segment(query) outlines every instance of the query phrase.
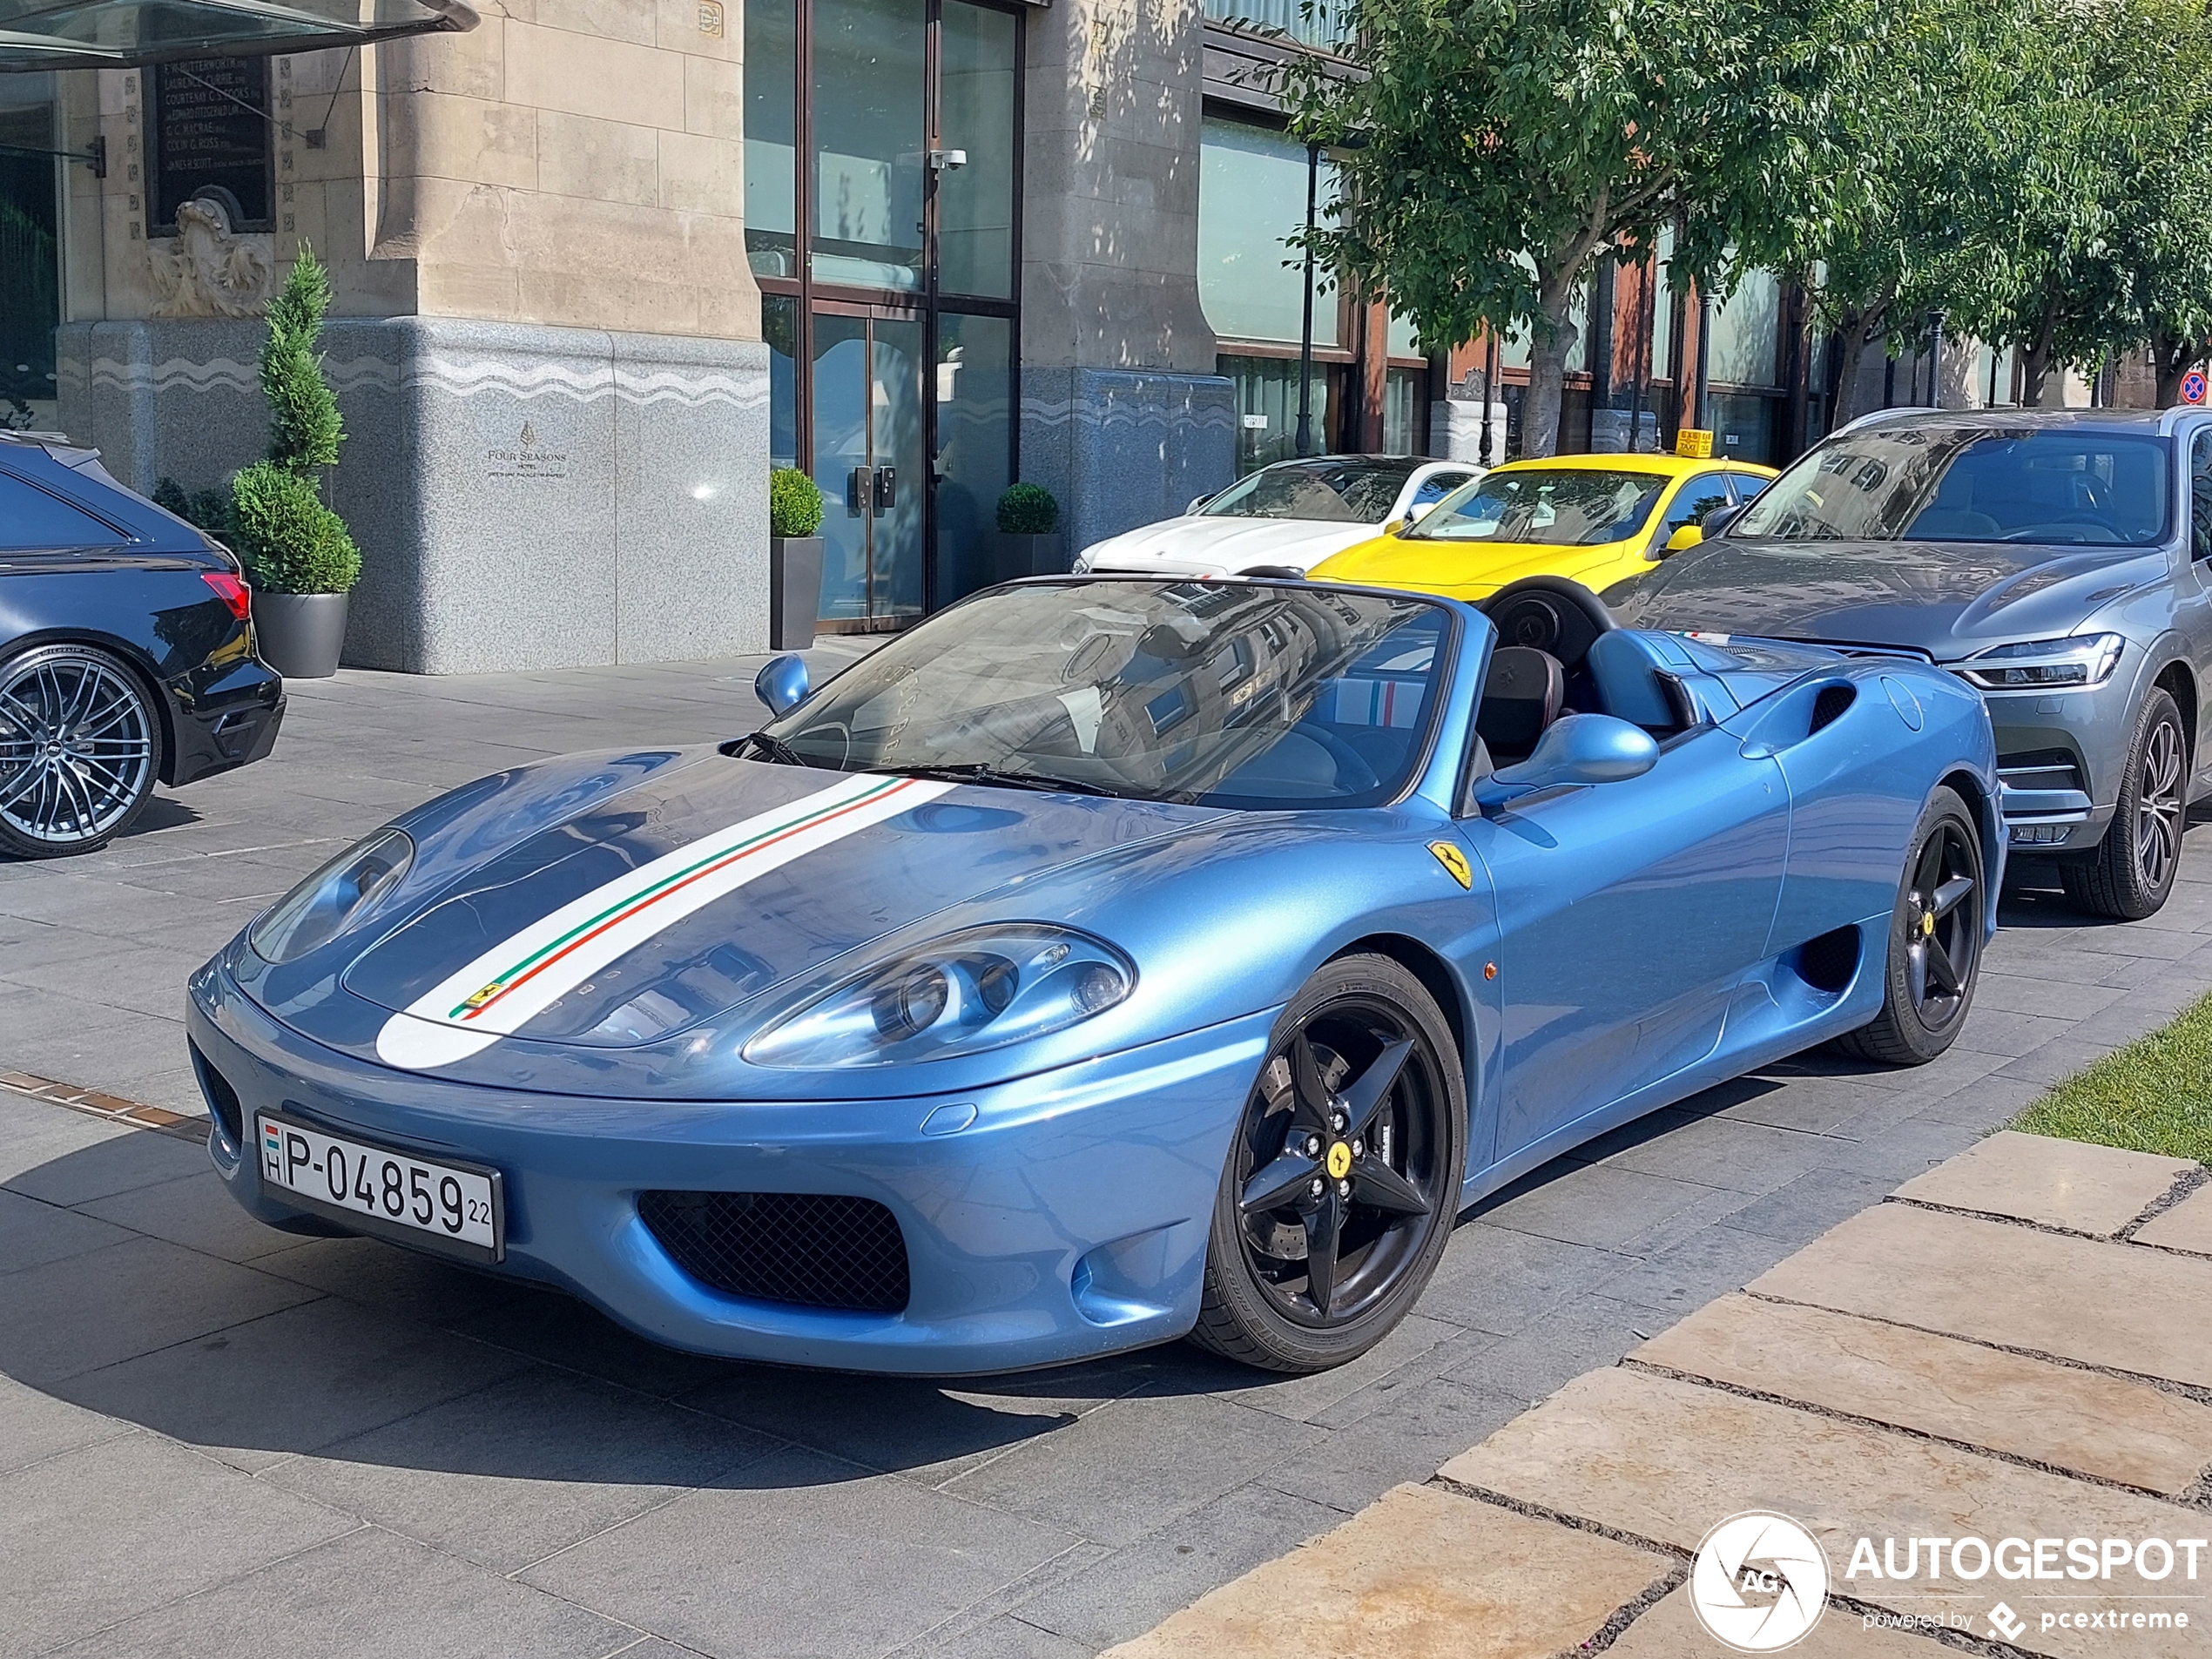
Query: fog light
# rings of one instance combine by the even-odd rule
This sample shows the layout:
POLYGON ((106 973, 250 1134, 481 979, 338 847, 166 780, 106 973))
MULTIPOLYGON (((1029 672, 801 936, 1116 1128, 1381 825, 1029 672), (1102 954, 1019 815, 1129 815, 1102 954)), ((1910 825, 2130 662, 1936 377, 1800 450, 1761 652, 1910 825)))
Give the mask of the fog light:
POLYGON ((2010 826, 2010 841, 2014 845, 2056 844, 2064 840, 2071 826, 2064 824, 2016 824, 2010 826))

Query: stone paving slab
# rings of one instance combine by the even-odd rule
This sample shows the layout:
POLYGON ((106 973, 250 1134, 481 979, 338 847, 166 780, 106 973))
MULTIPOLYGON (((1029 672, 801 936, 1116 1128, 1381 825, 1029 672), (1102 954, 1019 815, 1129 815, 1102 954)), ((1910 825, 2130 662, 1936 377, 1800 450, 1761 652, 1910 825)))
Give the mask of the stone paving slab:
MULTIPOLYGON (((1858 1538, 1926 1538, 2203 1537, 2203 1515, 2159 1501, 2008 1462, 1934 1441, 1619 1366, 1588 1373, 1441 1469, 1442 1478, 1684 1550, 1693 1550, 1720 1518, 1750 1509, 1789 1514, 1821 1540, 1837 1591, 1904 1615, 1952 1615, 1978 1622, 1999 1597, 2018 1598, 2021 1609, 2079 1610, 2112 1605, 2112 1596, 2082 1586, 1845 1577, 1858 1538)), ((2029 1624, 2014 1645, 2056 1659, 2110 1656, 2110 1635, 2029 1624)), ((2163 1656, 2202 1653, 2199 1630, 2130 1631, 2128 1653, 2163 1656)), ((2112 1588, 2133 1593, 2150 1588, 2126 1574, 2112 1588)), ((2192 1623, 2202 1622, 2202 1583, 2191 1594, 2192 1623)))
POLYGON ((2199 1166, 2190 1161, 2004 1130, 1898 1189, 1896 1196, 1932 1204, 2016 1218, 2106 1238, 2116 1234, 2199 1166))
POLYGON ((1587 1641, 1622 1607, 1679 1568, 1669 1557, 1426 1486, 1400 1486, 1341 1527, 1212 1592, 1140 1639, 1110 1649, 1106 1659, 1271 1659, 1289 1652, 1325 1654, 1332 1659, 1547 1659, 1587 1641))
MULTIPOLYGON (((1613 1659, 1717 1659, 1726 1652, 1697 1622, 1685 1588, 1674 1590, 1639 1615, 1607 1651, 1613 1659)), ((1792 1659, 1940 1659, 1940 1650, 1923 1636, 1878 1626, 1871 1629, 1846 1609, 1831 1608, 1805 1637, 1787 1650, 1792 1659)))
POLYGON ((1751 1283, 1753 1292, 2171 1381, 2212 1386, 2212 1320, 2177 1317, 2177 1310, 2212 1308, 2212 1261, 1886 1203, 1852 1217, 1751 1283))
POLYGON ((2132 1236, 2136 1242, 2212 1257, 2212 1186, 2202 1187, 2151 1220, 2132 1236))
POLYGON ((1826 1310, 1738 1295, 1724 1296, 1631 1352, 1630 1359, 1652 1366, 1948 1439, 2168 1495, 2182 1493, 2212 1463, 2212 1407, 2148 1385, 1826 1310))

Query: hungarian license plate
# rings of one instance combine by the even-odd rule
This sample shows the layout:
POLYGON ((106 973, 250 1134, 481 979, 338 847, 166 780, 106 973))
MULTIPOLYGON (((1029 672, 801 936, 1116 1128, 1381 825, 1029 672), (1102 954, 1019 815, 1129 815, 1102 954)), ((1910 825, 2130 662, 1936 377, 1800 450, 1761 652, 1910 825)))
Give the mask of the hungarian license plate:
POLYGON ((498 1260, 502 1254, 501 1184, 496 1171, 445 1163, 334 1136, 291 1118, 262 1113, 256 1118, 263 1184, 302 1198, 314 1209, 380 1224, 368 1231, 395 1230, 474 1257, 498 1260))

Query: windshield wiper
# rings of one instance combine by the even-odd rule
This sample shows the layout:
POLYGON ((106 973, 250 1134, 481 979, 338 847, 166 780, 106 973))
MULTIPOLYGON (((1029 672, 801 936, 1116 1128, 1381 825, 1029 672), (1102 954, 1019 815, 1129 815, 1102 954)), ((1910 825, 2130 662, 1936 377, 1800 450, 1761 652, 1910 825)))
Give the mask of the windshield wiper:
POLYGON ((785 741, 765 732, 757 732, 718 745, 721 753, 732 758, 744 758, 749 749, 756 751, 760 756, 775 764, 811 767, 818 766, 819 763, 804 756, 785 741))
POLYGON ((1116 796, 1116 791, 1096 784, 1001 767, 984 763, 958 763, 941 765, 870 765, 862 769, 873 772, 900 776, 1106 797, 1116 796))

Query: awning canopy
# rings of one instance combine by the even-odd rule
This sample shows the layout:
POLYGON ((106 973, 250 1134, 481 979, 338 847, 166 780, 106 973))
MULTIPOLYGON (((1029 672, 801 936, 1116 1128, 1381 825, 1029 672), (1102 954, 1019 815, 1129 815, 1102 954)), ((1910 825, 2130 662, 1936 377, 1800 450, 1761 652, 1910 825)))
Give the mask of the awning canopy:
POLYGON ((462 0, 301 0, 281 4, 265 0, 0 0, 0 72, 84 68, 129 68, 172 60, 271 55, 355 45, 409 35, 474 28, 477 14, 462 0))

